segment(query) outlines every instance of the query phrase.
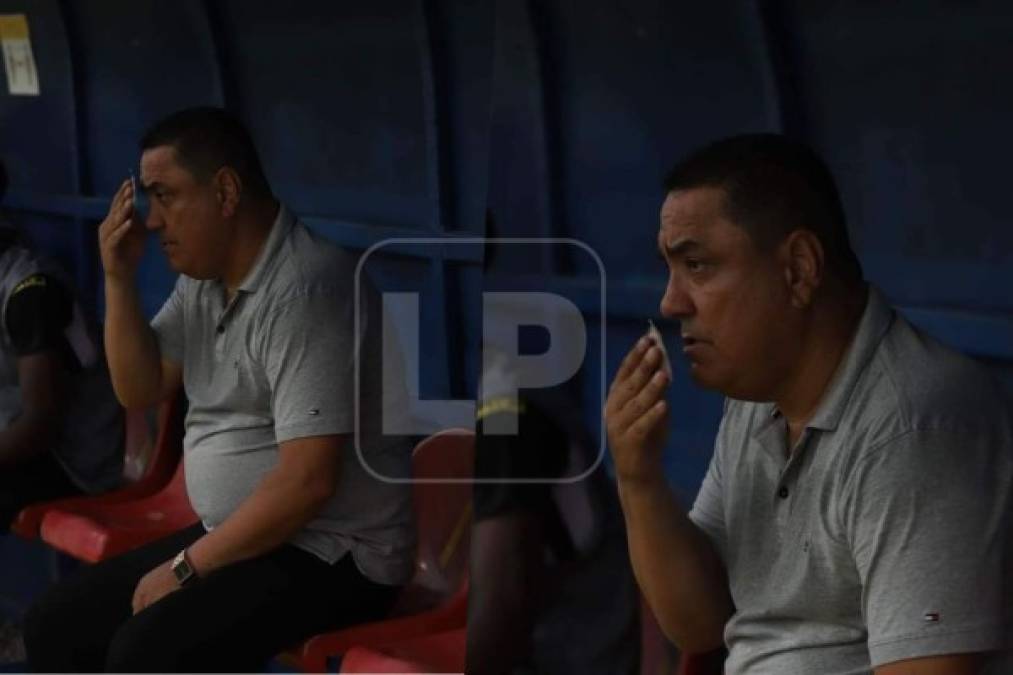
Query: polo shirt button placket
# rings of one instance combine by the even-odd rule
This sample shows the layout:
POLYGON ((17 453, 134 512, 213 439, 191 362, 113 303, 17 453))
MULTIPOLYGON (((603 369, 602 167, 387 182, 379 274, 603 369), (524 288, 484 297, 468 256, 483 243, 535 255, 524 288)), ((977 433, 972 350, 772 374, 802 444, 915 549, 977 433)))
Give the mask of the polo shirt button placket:
POLYGON ((215 329, 215 352, 218 357, 221 357, 225 351, 225 328, 224 323, 218 323, 215 329))
POLYGON ((778 525, 778 533, 779 541, 783 540, 784 537, 788 536, 786 529, 789 525, 790 520, 791 506, 789 501, 790 491, 788 486, 782 483, 778 488, 776 492, 776 500, 775 512, 778 525))

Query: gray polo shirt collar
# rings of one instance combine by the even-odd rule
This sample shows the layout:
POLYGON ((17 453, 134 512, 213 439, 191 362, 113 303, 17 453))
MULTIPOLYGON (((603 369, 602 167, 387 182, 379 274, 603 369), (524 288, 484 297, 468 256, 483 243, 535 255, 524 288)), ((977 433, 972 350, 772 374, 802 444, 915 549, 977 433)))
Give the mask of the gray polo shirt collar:
MULTIPOLYGON (((846 409, 858 380, 893 321, 894 312, 876 288, 869 284, 866 305, 854 336, 816 411, 809 422, 798 447, 804 447, 810 430, 831 431, 835 430, 846 409)), ((766 420, 755 429, 753 436, 766 450, 775 456, 784 458, 785 436, 782 425, 778 424, 781 414, 775 403, 767 403, 766 420)))
POLYGON ((237 289, 247 293, 252 293, 256 291, 263 281, 265 276, 271 268, 275 254, 287 237, 294 225, 294 219, 283 204, 279 204, 278 211, 270 232, 254 265, 237 289))
POLYGON ((894 312, 876 288, 870 285, 866 306, 852 342, 848 349, 817 410, 808 424, 808 428, 830 431, 836 429, 843 415, 858 381, 892 323, 894 318, 894 312))

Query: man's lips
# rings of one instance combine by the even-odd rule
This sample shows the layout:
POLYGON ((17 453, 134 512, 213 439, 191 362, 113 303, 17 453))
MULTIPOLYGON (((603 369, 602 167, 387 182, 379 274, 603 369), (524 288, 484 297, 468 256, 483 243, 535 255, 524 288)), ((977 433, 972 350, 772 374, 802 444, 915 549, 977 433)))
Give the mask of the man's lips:
POLYGON ((684 334, 682 337, 683 345, 683 353, 688 354, 696 349, 707 342, 693 336, 684 334))

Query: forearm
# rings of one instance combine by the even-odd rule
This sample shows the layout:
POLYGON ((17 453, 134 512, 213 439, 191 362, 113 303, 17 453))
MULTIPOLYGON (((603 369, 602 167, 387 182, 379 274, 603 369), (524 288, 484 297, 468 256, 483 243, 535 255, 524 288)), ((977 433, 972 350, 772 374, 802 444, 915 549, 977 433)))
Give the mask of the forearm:
POLYGON ((708 651, 722 644, 724 626, 732 614, 733 609, 724 568, 714 548, 703 532, 693 524, 680 506, 662 477, 655 480, 620 484, 620 496, 627 527, 631 560, 636 578, 664 633, 682 650, 691 653, 708 651))
POLYGON ((105 351, 111 378, 116 396, 124 407, 131 408, 147 407, 159 401, 161 389, 161 356, 154 333, 143 316, 135 284, 113 280, 107 277, 105 286, 106 314, 104 329, 105 351))
POLYGON ((474 675, 496 675, 513 672, 529 654, 533 626, 538 610, 538 600, 544 594, 543 533, 538 519, 528 515, 507 515, 479 521, 473 525, 470 558, 470 568, 467 649, 467 672, 474 675))
POLYGON ((331 493, 320 486, 286 477, 275 471, 268 473, 252 494, 222 523, 191 546, 187 552, 198 573, 204 575, 218 568, 266 553, 285 543, 319 512, 331 493))

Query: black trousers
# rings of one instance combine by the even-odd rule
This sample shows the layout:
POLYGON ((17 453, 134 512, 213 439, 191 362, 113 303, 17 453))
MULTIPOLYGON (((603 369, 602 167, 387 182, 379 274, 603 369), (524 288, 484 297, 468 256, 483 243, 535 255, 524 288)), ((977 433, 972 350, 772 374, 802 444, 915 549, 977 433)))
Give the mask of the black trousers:
POLYGON ((311 554, 288 545, 261 556, 230 565, 192 582, 134 615, 130 606, 136 585, 147 572, 166 561, 204 534, 204 528, 198 524, 174 535, 81 571, 78 575, 53 587, 27 612, 24 633, 29 669, 36 672, 187 672, 258 671, 276 653, 317 633, 386 616, 397 596, 398 587, 375 583, 360 573, 349 553, 332 566, 311 554))
POLYGON ((56 459, 48 451, 36 457, 12 467, 0 470, 0 534, 7 532, 13 520, 22 509, 29 504, 71 496, 80 495, 84 492, 72 482, 56 459))

